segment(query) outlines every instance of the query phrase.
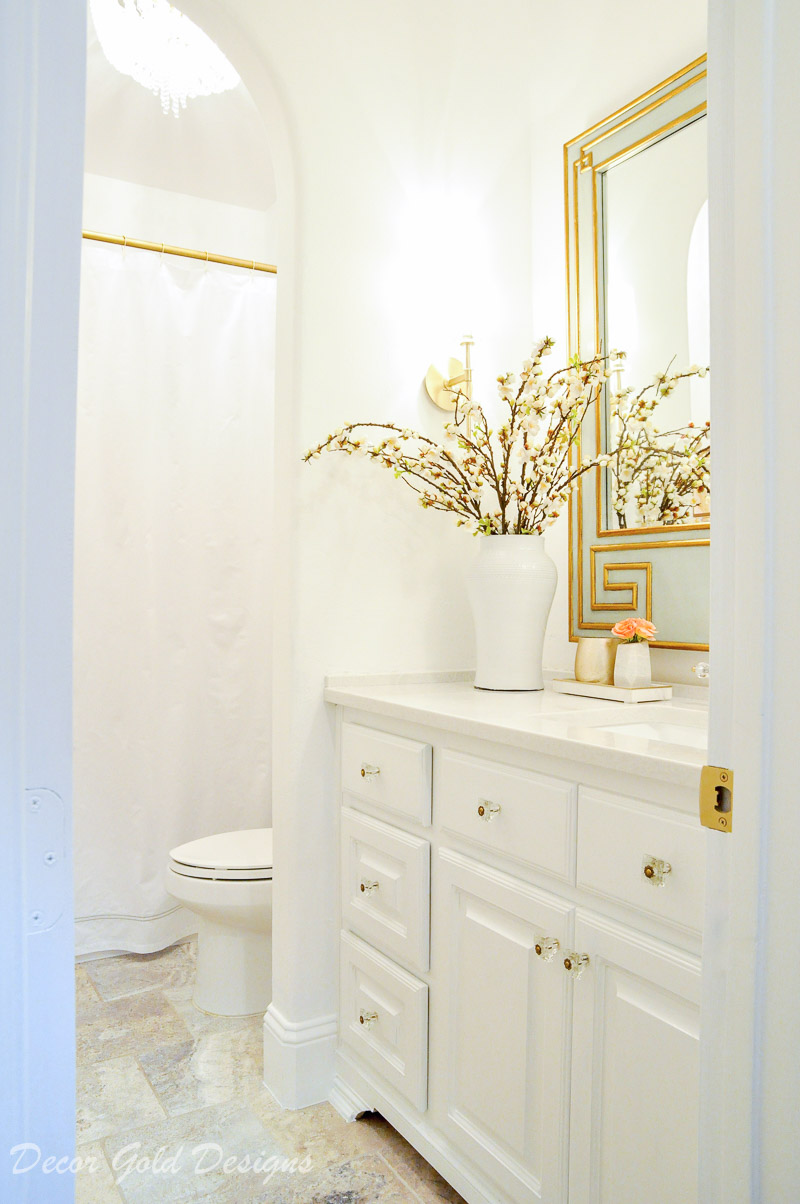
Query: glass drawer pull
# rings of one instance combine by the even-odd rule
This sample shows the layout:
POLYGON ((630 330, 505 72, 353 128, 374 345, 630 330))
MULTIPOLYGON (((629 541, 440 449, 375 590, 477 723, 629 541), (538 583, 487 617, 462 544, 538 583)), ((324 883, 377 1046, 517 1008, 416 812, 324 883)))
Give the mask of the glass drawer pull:
POLYGON ((485 799, 481 799, 478 804, 477 811, 478 817, 485 822, 489 822, 501 813, 501 806, 485 799))

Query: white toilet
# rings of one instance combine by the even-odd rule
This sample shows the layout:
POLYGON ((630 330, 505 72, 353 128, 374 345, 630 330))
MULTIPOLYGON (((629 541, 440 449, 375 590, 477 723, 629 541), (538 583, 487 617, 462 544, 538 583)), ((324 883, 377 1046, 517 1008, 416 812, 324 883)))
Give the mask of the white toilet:
POLYGON ((172 849, 166 872, 166 887, 169 894, 198 916, 198 944, 194 1003, 203 1011, 218 1015, 245 1015, 266 1011, 271 999, 271 943, 273 852, 271 827, 224 833, 195 840, 172 849))

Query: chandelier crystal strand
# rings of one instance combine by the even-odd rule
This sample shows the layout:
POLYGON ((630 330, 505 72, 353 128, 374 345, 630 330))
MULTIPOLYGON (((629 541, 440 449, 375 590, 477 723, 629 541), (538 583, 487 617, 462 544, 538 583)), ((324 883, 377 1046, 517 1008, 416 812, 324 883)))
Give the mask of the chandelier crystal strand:
POLYGON ((91 14, 101 47, 111 65, 160 97, 163 112, 178 115, 189 99, 204 95, 218 94, 234 88, 239 82, 238 74, 213 41, 194 23, 166 0, 90 0, 91 14))

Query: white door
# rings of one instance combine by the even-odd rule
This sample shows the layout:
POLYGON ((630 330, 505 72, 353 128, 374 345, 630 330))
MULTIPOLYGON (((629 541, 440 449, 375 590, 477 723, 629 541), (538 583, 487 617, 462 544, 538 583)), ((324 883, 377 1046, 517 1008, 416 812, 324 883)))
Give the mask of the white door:
POLYGON ((579 911, 576 917, 574 951, 590 959, 573 986, 572 1075, 570 1126, 570 1200, 584 1204, 690 1204, 697 1200, 699 1098, 699 1038, 701 978, 699 960, 672 947, 633 933, 610 921, 579 911))
POLYGON ((566 1199, 566 1136, 567 1066, 566 1023, 567 977, 557 954, 566 947, 571 906, 541 890, 449 850, 441 850, 434 873, 434 964, 437 973, 431 987, 431 1069, 430 1104, 435 1123, 475 1165, 479 1173, 496 1181, 506 1200, 527 1204, 534 1199, 556 1204, 566 1199))
POLYGON ((732 834, 709 833, 704 935, 703 1066, 700 1197, 704 1204, 769 1204, 800 1199, 800 1006, 800 893, 797 888, 797 859, 800 842, 797 772, 799 715, 800 642, 796 635, 800 577, 797 506, 800 411, 797 399, 797 333, 800 326, 800 239, 797 228, 800 179, 797 133, 800 120, 800 6, 796 0, 709 0, 709 220, 711 268, 711 374, 714 469, 712 536, 711 710, 709 761, 735 770, 732 834))
POLYGON ((78 0, 55 4, 32 0, 24 4, 0 4, 0 258, 4 281, 0 296, 0 516, 0 778, 2 827, 0 857, 0 1200, 44 1204, 73 1200, 72 1174, 41 1171, 45 1157, 69 1160, 74 1144, 74 964, 70 866, 71 790, 71 654, 73 477, 84 102, 85 5, 78 0), (22 1159, 8 1152, 26 1143, 30 1147, 22 1159))

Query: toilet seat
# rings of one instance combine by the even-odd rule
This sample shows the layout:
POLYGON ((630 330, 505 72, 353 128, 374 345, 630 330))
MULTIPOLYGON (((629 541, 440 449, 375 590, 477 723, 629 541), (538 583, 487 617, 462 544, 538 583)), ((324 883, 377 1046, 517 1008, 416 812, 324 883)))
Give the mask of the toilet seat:
POLYGON ((271 880, 273 875, 272 864, 273 856, 271 827, 218 834, 192 841, 172 849, 170 853, 169 866, 176 873, 186 877, 218 881, 228 880, 235 881, 271 880))

